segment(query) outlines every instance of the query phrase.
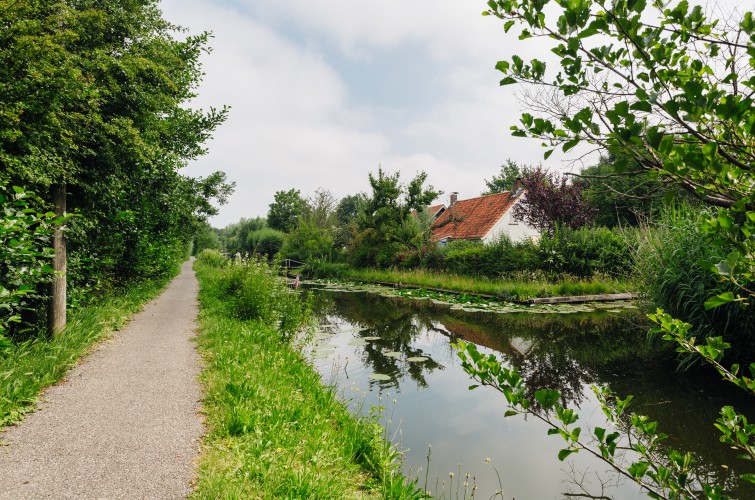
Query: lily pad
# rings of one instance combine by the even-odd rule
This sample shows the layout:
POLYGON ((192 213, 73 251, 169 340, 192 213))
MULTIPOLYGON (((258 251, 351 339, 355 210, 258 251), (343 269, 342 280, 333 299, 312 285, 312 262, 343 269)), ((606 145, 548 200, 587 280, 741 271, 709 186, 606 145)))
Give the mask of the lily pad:
POLYGON ((407 361, 410 362, 423 362, 428 360, 429 358, 430 357, 420 356, 414 356, 416 357, 411 357, 407 358, 407 361))
POLYGON ((367 341, 371 341, 382 340, 382 338, 377 336, 368 336, 364 337, 361 337, 361 339, 367 341))
POLYGON ((360 338, 356 338, 349 341, 348 345, 353 346, 365 346, 369 344, 369 342, 360 338))
POLYGON ((368 375, 368 379, 369 378, 373 380, 384 381, 391 380, 392 378, 391 376, 383 374, 375 373, 373 373, 368 375))
POLYGON ((389 357, 398 357, 402 355, 402 353, 401 352, 393 351, 389 351, 391 352, 387 352, 383 353, 384 356, 389 357))

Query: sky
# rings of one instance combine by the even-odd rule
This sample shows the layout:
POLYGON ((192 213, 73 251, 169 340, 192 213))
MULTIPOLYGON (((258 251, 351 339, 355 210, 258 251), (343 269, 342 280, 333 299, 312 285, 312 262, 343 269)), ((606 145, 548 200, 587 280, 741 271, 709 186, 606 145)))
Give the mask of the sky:
POLYGON ((369 190, 368 173, 376 173, 379 166, 389 173, 399 172, 405 183, 421 171, 428 173, 428 183, 443 192, 437 203, 447 203, 450 192, 459 192, 459 200, 479 196, 507 158, 525 165, 541 164, 555 170, 579 170, 556 152, 545 163, 540 141, 510 136, 510 126, 517 124, 522 111, 513 86, 499 87, 500 73, 494 69, 496 61, 525 53, 514 35, 505 35, 500 19, 482 16, 485 0, 164 0, 161 5, 165 19, 195 32, 212 31, 211 52, 203 57, 204 79, 191 106, 202 108, 230 106, 230 116, 207 144, 208 154, 186 167, 184 174, 200 177, 221 169, 236 183, 236 191, 210 224, 221 228, 240 219, 266 215, 277 191, 298 189, 304 197, 312 196, 317 189, 327 189, 337 198, 369 190))

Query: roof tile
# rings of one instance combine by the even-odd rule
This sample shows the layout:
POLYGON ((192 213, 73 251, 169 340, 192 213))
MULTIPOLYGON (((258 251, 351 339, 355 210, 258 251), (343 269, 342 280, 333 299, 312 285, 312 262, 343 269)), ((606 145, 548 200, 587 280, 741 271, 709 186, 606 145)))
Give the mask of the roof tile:
POLYGON ((458 201, 454 206, 446 209, 431 226, 433 234, 432 239, 436 241, 447 238, 454 239, 481 239, 490 231, 495 224, 515 203, 518 197, 512 197, 510 191, 471 199, 458 201))

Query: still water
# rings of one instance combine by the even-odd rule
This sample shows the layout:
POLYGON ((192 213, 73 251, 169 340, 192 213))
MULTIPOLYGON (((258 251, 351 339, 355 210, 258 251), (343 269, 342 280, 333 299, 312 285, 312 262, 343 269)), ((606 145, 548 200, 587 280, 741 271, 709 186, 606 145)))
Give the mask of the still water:
POLYGON ((675 373, 674 364, 661 360, 647 342, 647 326, 635 309, 614 309, 591 313, 549 314, 472 312, 428 301, 385 296, 368 292, 337 291, 315 287, 311 289, 321 327, 309 354, 325 381, 334 384, 355 408, 385 407, 382 423, 388 424, 389 434, 404 451, 404 471, 438 498, 465 498, 469 498, 476 484, 474 498, 543 499, 594 496, 619 499, 647 498, 637 485, 607 470, 606 466, 583 451, 560 462, 556 456, 565 443, 559 436, 547 436, 547 426, 531 417, 503 417, 507 409, 504 397, 490 388, 467 389, 471 383, 450 343, 460 339, 476 344, 483 353, 494 353, 508 364, 517 366, 530 387, 550 387, 561 392, 564 404, 578 411, 583 434, 596 426, 608 427, 591 388, 606 385, 622 398, 633 393, 632 411, 659 421, 670 448, 693 452, 698 462, 697 472, 726 487, 734 498, 755 498, 755 489, 733 479, 739 474, 753 471, 720 442, 713 424, 722 405, 730 404, 747 415, 755 415, 754 401, 710 374, 694 376, 675 373))

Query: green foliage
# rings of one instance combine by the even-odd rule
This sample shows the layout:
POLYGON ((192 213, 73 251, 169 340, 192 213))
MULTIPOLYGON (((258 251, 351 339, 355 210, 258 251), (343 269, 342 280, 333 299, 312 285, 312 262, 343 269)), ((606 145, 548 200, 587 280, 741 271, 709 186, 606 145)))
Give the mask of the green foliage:
POLYGON ((263 218, 258 217, 253 219, 242 218, 239 222, 229 225, 220 231, 220 237, 229 255, 242 254, 240 255, 253 254, 253 248, 249 248, 249 233, 267 228, 267 220, 263 218))
POLYGON ((0 350, 9 345, 6 336, 21 327, 22 313, 35 314, 43 305, 44 292, 42 288, 49 282, 52 275, 52 235, 56 226, 64 223, 67 217, 57 218, 52 212, 46 211, 44 202, 35 194, 14 185, 12 190, 0 189, 0 350))
MULTIPOLYGON (((730 382, 751 395, 755 395, 755 363, 750 363, 747 374, 740 372, 740 365, 734 363, 728 370, 722 363, 725 351, 731 348, 731 344, 724 341, 722 337, 707 337, 704 344, 697 344, 695 337, 691 336, 692 325, 675 318, 659 308, 655 314, 648 315, 650 319, 658 325, 656 332, 662 334, 664 340, 676 343, 678 352, 696 355, 714 367, 725 380, 730 382)), ((719 418, 714 426, 722 433, 719 441, 743 453, 738 457, 747 460, 755 460, 755 425, 748 423, 747 417, 738 413, 730 406, 724 406, 721 410, 719 418)), ((745 474, 740 477, 746 481, 755 483, 755 474, 745 474)))
POLYGON ((194 237, 193 247, 192 250, 194 255, 196 255, 207 249, 219 250, 221 247, 220 240, 215 230, 207 223, 200 223, 194 237))
POLYGON ((310 305, 298 293, 289 289, 284 279, 280 277, 278 267, 268 265, 266 260, 237 257, 222 269, 220 276, 220 288, 227 297, 228 313, 241 320, 253 320, 276 327, 285 338, 290 338, 305 324, 309 321, 310 305))
POLYGON ((597 210, 595 225, 612 228, 629 226, 636 227, 655 218, 668 203, 679 203, 683 200, 693 204, 694 197, 673 183, 663 183, 649 175, 647 171, 637 167, 630 169, 631 165, 620 170, 615 155, 602 156, 597 165, 585 169, 580 173, 585 184, 585 196, 590 206, 597 210))
POLYGON ((263 255, 270 259, 279 253, 284 244, 286 237, 285 233, 271 228, 264 228, 248 233, 246 247, 250 253, 263 255))
POLYGON ((531 166, 520 166, 511 159, 507 159, 505 163, 501 165, 499 174, 494 176, 489 180, 484 180, 487 188, 482 194, 483 196, 492 194, 501 193, 512 190, 514 183, 517 179, 522 178, 530 174, 533 169, 531 166))
POLYGON ((195 111, 187 106, 202 75, 198 58, 207 49, 208 33, 174 39, 180 31, 163 19, 155 0, 139 2, 22 2, 0 1, 0 109, 0 178, 45 194, 52 185, 66 185, 69 211, 78 215, 68 223, 69 281, 74 305, 88 295, 130 281, 166 275, 185 253, 200 220, 216 211, 209 200, 224 201, 232 188, 220 171, 198 180, 179 174, 179 169, 205 152, 201 145, 225 118, 226 110, 195 111))
POLYGON ((228 258, 215 249, 203 249, 197 256, 197 261, 205 265, 216 268, 221 268, 226 266, 230 262, 228 258))
POLYGON ((694 459, 690 453, 681 453, 667 448, 663 443, 667 436, 659 431, 657 422, 650 421, 647 417, 628 413, 627 408, 632 398, 620 399, 607 388, 592 388, 609 423, 619 430, 611 432, 606 428, 595 427, 589 436, 577 426, 578 416, 576 412, 560 403, 561 396, 558 391, 547 388, 527 388, 523 378, 515 367, 507 367, 493 355, 480 353, 474 344, 460 342, 455 345, 464 369, 477 383, 470 390, 482 386, 490 387, 504 395, 510 409, 505 413, 507 417, 523 414, 536 418, 548 426, 548 435, 560 436, 566 445, 557 455, 562 461, 570 455, 582 451, 588 453, 603 461, 619 474, 636 483, 652 498, 701 498, 716 499, 725 498, 719 486, 708 484, 705 477, 698 477, 692 467, 694 459), (630 456, 625 453, 626 448, 632 450, 637 456, 630 456))
POLYGON ((383 409, 377 408, 369 414, 352 416, 333 388, 324 386, 320 377, 295 343, 281 342, 282 332, 271 323, 263 320, 243 320, 228 315, 227 302, 236 296, 227 296, 225 272, 198 265, 196 269, 201 285, 200 348, 207 362, 201 376, 206 396, 205 403, 208 432, 204 439, 193 498, 354 498, 373 494, 383 498, 421 498, 422 492, 401 474, 400 454, 395 445, 385 440, 383 409))
POLYGON ((736 351, 730 354, 739 358, 751 358, 755 351, 755 340, 749 332, 755 331, 755 303, 721 302, 720 307, 710 308, 705 305, 710 297, 728 294, 732 297, 738 289, 734 284, 719 280, 717 276, 703 266, 702 262, 718 262, 725 259, 734 248, 711 244, 702 224, 711 216, 706 211, 682 205, 677 208, 665 210, 656 226, 645 228, 640 233, 640 240, 636 258, 636 270, 652 302, 672 315, 693 325, 694 335, 700 338, 722 336, 729 342, 737 345, 736 351))
POLYGON ((269 211, 267 215, 267 223, 269 227, 287 233, 291 232, 297 225, 300 217, 304 214, 307 209, 307 202, 302 198, 299 190, 292 189, 288 191, 279 191, 274 194, 274 202, 269 205, 269 211))
POLYGON ((425 189, 424 184, 427 174, 421 173, 411 180, 407 186, 400 185, 400 173, 389 175, 379 168, 377 176, 368 175, 373 194, 365 201, 364 208, 358 215, 356 226, 356 233, 349 247, 350 262, 358 266, 371 266, 386 267, 394 263, 398 255, 411 249, 422 248, 429 240, 430 234, 429 227, 408 222, 409 218, 424 210, 439 194, 430 186, 425 189))
POLYGON ((636 236, 634 232, 623 230, 598 227, 589 229, 585 228, 574 230, 564 227, 557 227, 551 235, 543 235, 539 242, 537 249, 539 256, 538 262, 539 268, 548 273, 565 274, 581 277, 588 277, 601 274, 617 277, 627 276, 633 271, 636 236))
POLYGON ((314 217, 307 215, 300 220, 298 225, 286 238, 281 250, 282 257, 294 259, 306 263, 313 259, 327 256, 332 253, 333 245, 333 241, 329 231, 317 226, 314 217))
MULTIPOLYGON (((754 302, 755 294, 755 182, 752 147, 755 97, 755 37, 752 12, 736 11, 724 21, 708 17, 701 6, 682 1, 671 7, 666 2, 622 1, 607 4, 600 0, 568 2, 541 0, 507 0, 488 2, 488 14, 502 19, 506 32, 518 24, 521 39, 549 40, 560 63, 558 72, 547 72, 545 62, 535 59, 528 63, 515 54, 510 61, 500 61, 496 66, 504 75, 501 85, 519 82, 550 89, 549 104, 537 107, 540 117, 528 112, 521 116, 521 126, 513 126, 514 135, 537 138, 550 148, 546 156, 559 146, 566 151, 586 141, 614 155, 617 171, 640 168, 647 172, 650 178, 673 183, 720 210, 699 223, 715 252, 726 251, 718 260, 688 261, 689 266, 700 264, 736 289, 718 296, 717 304, 754 302)), ((751 322, 739 327, 752 332, 751 322)))

